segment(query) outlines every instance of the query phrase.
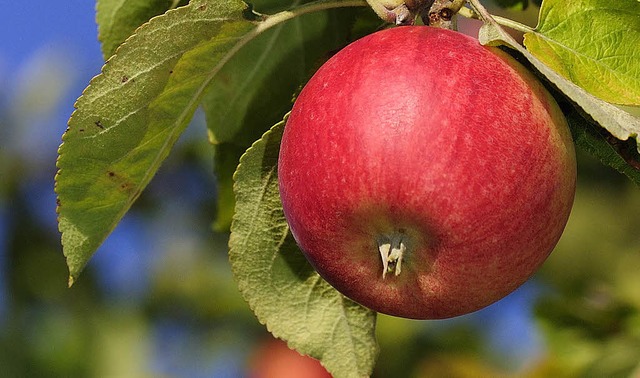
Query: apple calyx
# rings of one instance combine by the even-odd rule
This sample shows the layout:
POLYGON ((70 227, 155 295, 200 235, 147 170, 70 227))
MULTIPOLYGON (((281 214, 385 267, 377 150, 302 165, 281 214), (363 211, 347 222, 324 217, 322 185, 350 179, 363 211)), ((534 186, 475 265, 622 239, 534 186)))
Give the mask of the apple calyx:
POLYGON ((406 240, 405 242, 406 235, 401 232, 390 235, 384 235, 378 238, 378 248, 382 259, 383 269, 382 277, 385 278, 387 273, 394 272, 394 276, 398 276, 401 272, 401 265, 405 254, 407 250, 406 240))

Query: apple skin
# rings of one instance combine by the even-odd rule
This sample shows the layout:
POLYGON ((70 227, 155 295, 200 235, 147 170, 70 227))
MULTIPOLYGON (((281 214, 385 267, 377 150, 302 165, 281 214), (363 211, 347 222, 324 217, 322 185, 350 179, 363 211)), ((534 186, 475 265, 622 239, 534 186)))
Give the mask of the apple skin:
POLYGON ((347 46, 324 64, 303 88, 287 120, 279 153, 278 176, 283 209, 292 233, 303 253, 321 276, 344 295, 373 310, 395 316, 418 319, 448 318, 472 312, 499 300, 520 286, 541 266, 559 240, 568 219, 575 193, 576 165, 573 143, 565 119, 552 97, 530 72, 500 49, 481 46, 477 40, 457 32, 423 26, 404 26, 373 33, 347 46), (383 275, 383 263, 379 250, 380 240, 395 235, 405 244, 401 273, 383 275))

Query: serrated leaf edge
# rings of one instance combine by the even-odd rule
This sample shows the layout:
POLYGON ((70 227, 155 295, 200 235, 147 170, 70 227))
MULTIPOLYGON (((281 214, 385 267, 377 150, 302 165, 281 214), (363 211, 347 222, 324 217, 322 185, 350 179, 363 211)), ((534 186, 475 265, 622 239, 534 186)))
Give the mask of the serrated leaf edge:
MULTIPOLYGON (((92 78, 87 86, 74 104, 74 110, 71 115, 67 129, 62 136, 62 142, 58 148, 58 157, 56 160, 56 165, 57 171, 54 177, 54 191, 58 197, 59 195, 57 188, 58 178, 64 173, 64 169, 60 165, 61 160, 64 159, 64 143, 69 131, 70 121, 79 110, 78 103, 82 101, 87 92, 104 73, 109 64, 113 59, 117 59, 118 53, 127 47, 139 34, 140 30, 155 22, 158 19, 168 17, 175 12, 179 12, 188 7, 195 7, 198 3, 191 3, 184 7, 172 9, 160 15, 154 17, 137 28, 135 32, 126 39, 123 43, 119 45, 115 52, 105 63, 102 67, 100 73, 92 78)), ((157 170, 157 168, 162 160, 163 153, 168 146, 169 137, 159 150, 150 166, 151 168, 146 171, 139 185, 132 192, 131 196, 127 199, 126 204, 123 208, 117 215, 114 222, 109 226, 109 230, 102 239, 97 240, 98 245, 103 243, 127 212, 149 182, 157 170)), ((221 68, 225 64, 230 60, 232 56, 252 39, 265 29, 263 28, 257 33, 257 27, 250 31, 242 38, 237 43, 214 68, 203 84, 195 93, 194 97, 199 99, 209 83, 221 68)), ((186 111, 195 104, 197 100, 193 99, 179 116, 176 120, 177 124, 184 122, 190 112, 186 111)), ((58 216, 59 228, 64 240, 64 232, 60 226, 62 221, 62 225, 66 221, 60 213, 60 205, 59 201, 55 209, 58 216)), ((74 275, 70 270, 69 282, 69 286, 72 286, 84 267, 83 265, 74 275)), ((164 92, 160 92, 156 98, 161 97, 164 92)), ((175 135, 175 129, 170 135, 175 135)), ((179 55, 185 55, 186 51, 179 55)), ((63 243, 63 253, 65 251, 63 243)), ((69 258, 65 252, 65 257, 69 258)))

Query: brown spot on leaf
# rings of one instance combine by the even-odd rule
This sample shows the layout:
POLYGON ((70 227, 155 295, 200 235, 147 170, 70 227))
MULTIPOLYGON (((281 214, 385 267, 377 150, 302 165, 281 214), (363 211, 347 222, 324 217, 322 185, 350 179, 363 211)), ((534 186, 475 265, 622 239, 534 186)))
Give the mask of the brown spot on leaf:
POLYGON ((129 77, 125 75, 123 76, 122 77, 121 82, 124 83, 128 82, 129 81, 129 77))
POLYGON ((104 130, 104 126, 102 124, 100 120, 98 120, 94 122, 95 126, 96 126, 101 129, 104 130))
POLYGON ((127 177, 116 172, 112 170, 107 170, 106 174, 109 180, 121 191, 131 195, 135 194, 136 188, 136 183, 132 181, 127 177))

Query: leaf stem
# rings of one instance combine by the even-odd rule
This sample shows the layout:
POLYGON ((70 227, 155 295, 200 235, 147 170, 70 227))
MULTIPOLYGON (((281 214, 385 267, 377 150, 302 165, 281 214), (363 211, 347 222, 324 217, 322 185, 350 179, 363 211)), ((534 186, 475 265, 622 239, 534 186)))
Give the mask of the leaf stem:
POLYGON ((259 33, 276 25, 302 15, 306 14, 335 8, 348 7, 354 7, 367 6, 367 2, 364 0, 320 0, 305 4, 295 9, 284 11, 268 16, 262 21, 259 23, 257 32, 259 33))
MULTIPOLYGON (((536 33, 535 29, 523 24, 518 22, 501 16, 491 15, 495 22, 499 24, 524 33, 536 33)), ((467 18, 482 20, 486 18, 478 12, 482 12, 476 7, 480 5, 478 1, 469 1, 476 10, 464 7, 460 9, 459 14, 467 18)), ((483 6, 483 10, 486 11, 486 10, 483 6)))
POLYGON ((530 27, 526 25, 510 19, 499 16, 493 15, 494 20, 499 24, 524 33, 536 33, 535 29, 530 27))

